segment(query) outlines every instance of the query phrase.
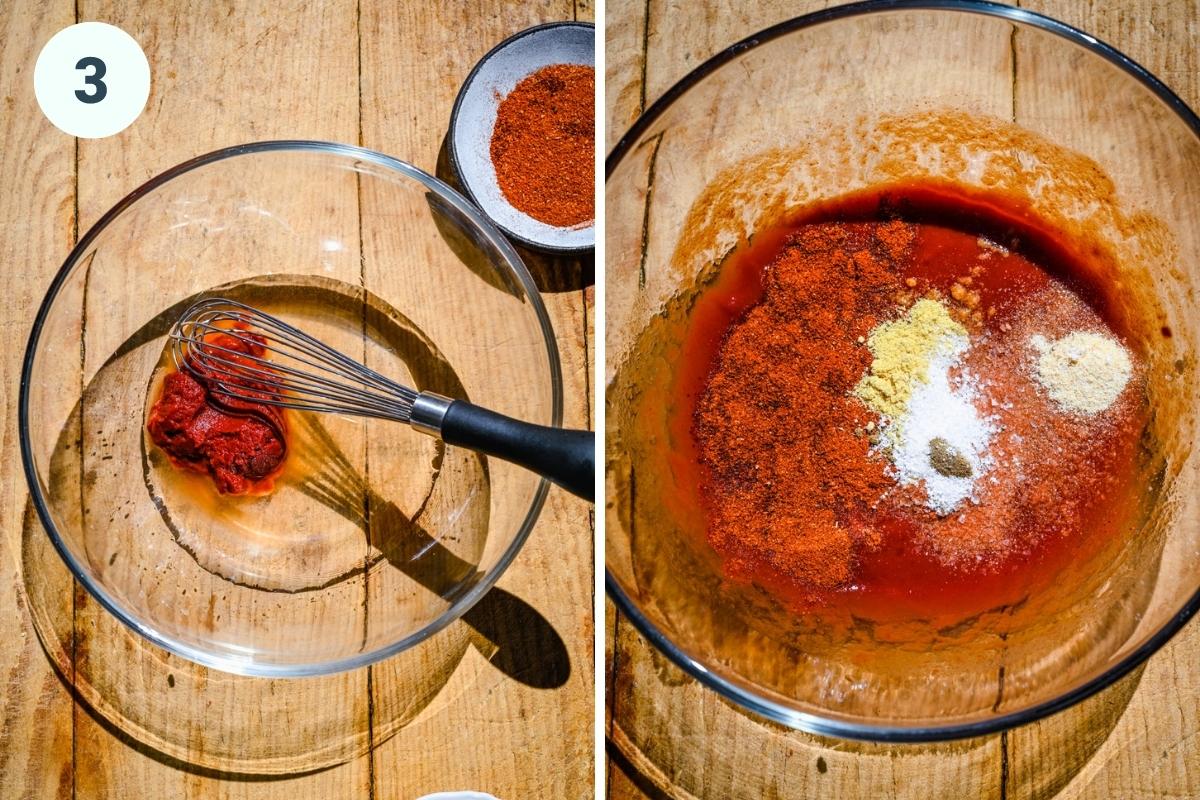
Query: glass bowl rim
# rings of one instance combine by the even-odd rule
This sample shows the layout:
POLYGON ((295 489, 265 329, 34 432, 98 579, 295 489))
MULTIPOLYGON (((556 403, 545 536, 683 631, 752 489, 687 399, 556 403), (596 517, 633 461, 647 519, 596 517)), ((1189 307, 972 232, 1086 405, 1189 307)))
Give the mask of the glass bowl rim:
POLYGON ((399 640, 359 655, 309 663, 291 664, 264 663, 210 651, 180 642, 131 616, 92 579, 70 553, 60 535, 42 491, 34 460, 29 424, 30 390, 34 361, 42 330, 61 288, 94 240, 129 207, 145 196, 174 179, 199 168, 236 157, 273 152, 327 153, 355 161, 365 161, 418 182, 469 220, 490 245, 500 252, 522 287, 538 321, 548 360, 551 396, 551 425, 561 427, 563 411, 563 383, 558 347, 550 320, 534 279, 512 245, 484 214, 445 182, 404 161, 364 147, 328 141, 295 139, 261 141, 221 148, 185 161, 152 177, 116 203, 78 240, 53 278, 35 316, 23 358, 18 401, 18 431, 22 464, 33 504, 42 527, 76 580, 115 618, 157 646, 200 665, 239 675, 275 678, 326 675, 367 666, 419 644, 464 615, 495 585, 527 540, 545 502, 550 483, 542 477, 528 509, 513 538, 494 565, 480 580, 434 620, 399 640))
MULTIPOLYGON (((866 724, 798 710, 769 699, 714 672, 675 643, 640 610, 606 565, 604 586, 620 612, 630 619, 636 630, 685 673, 735 705, 783 725, 817 735, 854 740, 896 743, 938 742, 992 734, 1035 721, 1072 706, 1115 683, 1159 650, 1200 610, 1200 586, 1165 623, 1119 662, 1052 699, 984 720, 936 725, 866 724)), ((1163 102, 1200 140, 1200 118, 1178 95, 1142 66, 1108 44, 1075 27, 1035 12, 984 0, 867 0, 818 11, 786 20, 728 46, 689 72, 649 106, 620 138, 605 160, 606 182, 643 134, 681 97, 703 79, 743 53, 791 33, 827 22, 892 11, 949 11, 984 15, 1047 32, 1085 49, 1117 66, 1163 102)))

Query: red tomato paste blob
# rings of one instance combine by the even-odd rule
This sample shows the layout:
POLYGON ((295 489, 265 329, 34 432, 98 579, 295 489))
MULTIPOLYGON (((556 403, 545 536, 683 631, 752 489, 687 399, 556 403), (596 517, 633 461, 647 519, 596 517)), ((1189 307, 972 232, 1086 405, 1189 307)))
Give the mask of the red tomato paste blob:
MULTIPOLYGON (((274 406, 215 396, 203 379, 181 370, 166 376, 160 396, 152 407, 147 428, 154 443, 164 451, 176 468, 209 475, 220 494, 262 494, 270 491, 287 455, 287 425, 282 410, 274 406)), ((208 344, 253 356, 261 356, 265 350, 255 334, 226 335, 219 334, 206 340, 208 344)))

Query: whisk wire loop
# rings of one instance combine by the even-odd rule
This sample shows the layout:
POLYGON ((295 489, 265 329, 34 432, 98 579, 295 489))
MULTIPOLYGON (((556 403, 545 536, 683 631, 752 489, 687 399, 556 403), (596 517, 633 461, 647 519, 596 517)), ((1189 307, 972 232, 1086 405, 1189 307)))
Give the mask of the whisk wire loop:
POLYGON ((428 391, 418 392, 393 381, 274 316, 227 298, 210 297, 191 305, 169 334, 171 356, 178 369, 195 375, 212 393, 253 404, 267 404, 296 410, 339 413, 398 421, 453 446, 462 446, 527 468, 591 501, 594 495, 595 437, 590 431, 562 429, 523 422, 461 399, 453 399, 428 391))
POLYGON ((211 391, 239 400, 301 410, 352 414, 407 422, 418 392, 384 376, 287 323, 250 306, 226 298, 214 297, 203 299, 189 307, 170 333, 172 358, 176 367, 204 378, 211 391), (245 347, 227 346, 229 336, 245 347))

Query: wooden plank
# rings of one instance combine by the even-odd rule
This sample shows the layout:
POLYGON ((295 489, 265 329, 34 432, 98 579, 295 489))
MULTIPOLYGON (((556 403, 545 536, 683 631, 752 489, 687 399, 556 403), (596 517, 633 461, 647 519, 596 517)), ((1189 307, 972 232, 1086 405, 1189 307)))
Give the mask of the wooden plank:
POLYGON ((631 764, 632 770, 671 797, 724 798, 884 797, 899 798, 951 797, 1000 798, 999 772, 999 736, 935 745, 896 746, 829 739, 789 730, 742 711, 682 673, 625 623, 618 632, 619 663, 613 687, 616 706, 612 739, 631 764))
MULTIPOLYGON (((4 410, 0 428, 4 469, 0 471, 0 590, 0 636, 6 644, 0 651, 0 668, 5 688, 0 714, 0 794, 6 797, 71 798, 73 781, 72 702, 70 692, 43 653, 31 621, 31 609, 21 567, 23 516, 27 511, 28 492, 19 464, 16 404, 21 359, 34 312, 51 277, 74 241, 74 141, 51 126, 41 112, 34 97, 32 73, 39 50, 56 31, 75 22, 71 2, 20 2, 8 3, 0 19, 0 99, 4 103, 0 120, 6 145, 0 161, 0 180, 6 188, 0 199, 0 219, 5 220, 6 234, 0 240, 0 291, 6 299, 0 314, 0 327, 5 333, 6 344, 0 350, 0 405, 4 410)), ((71 579, 60 572, 55 597, 70 613, 71 579)), ((44 533, 37 527, 33 532, 44 541, 44 533)))
MULTIPOLYGON (((1008 733, 1008 780, 1009 797, 1103 798, 1108 797, 1151 798, 1193 796, 1200 791, 1200 668, 1195 655, 1200 644, 1200 626, 1194 620, 1163 650, 1128 678, 1079 706, 1035 724, 1008 733)), ((1193 1, 1159 0, 1141 3, 1076 3, 1053 0, 1027 0, 1020 5, 1072 24, 1118 48, 1164 81, 1194 109, 1200 102, 1197 33, 1200 28, 1200 5, 1193 1)), ((1107 143, 1139 141, 1152 134, 1138 115, 1114 113, 1098 131, 1094 124, 1096 108, 1086 101, 1074 107, 1052 98, 1054 85, 1073 86, 1086 95, 1092 70, 1063 69, 1045 60, 1035 43, 1018 36, 1014 43, 1017 55, 1016 105, 1017 123, 1039 130, 1052 130, 1083 152, 1105 154, 1107 143)), ((1092 89, 1094 102, 1109 105, 1116 89, 1107 81, 1092 89)), ((1102 164, 1128 192, 1130 181, 1121 182, 1122 163, 1102 164)), ((1146 142, 1150 152, 1159 150, 1153 142, 1146 142)))
POLYGON ((1097 0, 1082 3, 1069 0, 1022 0, 1019 4, 1022 8, 1046 15, 1079 28, 1110 44, 1148 69, 1192 106, 1196 106, 1200 53, 1194 45, 1200 30, 1200 4, 1195 0, 1145 0, 1141 2, 1101 2, 1097 0), (1168 42, 1180 46, 1163 46, 1168 42))
MULTIPOLYGON (((726 47, 770 25, 833 5, 829 0, 805 0, 798 2, 783 0, 762 0, 756 3, 718 2, 692 5, 669 1, 650 0, 646 5, 648 12, 645 65, 645 107, 649 105, 691 70, 726 47)), ((638 0, 627 0, 626 7, 638 0)))
MULTIPOLYGON (((375 794, 381 798, 407 798, 445 788, 472 788, 504 797, 590 797, 593 757, 591 737, 594 626, 590 606, 592 553, 588 506, 554 488, 530 539, 498 587, 536 611, 562 643, 570 674, 554 676, 542 690, 505 675, 486 641, 467 654, 436 701, 375 751, 375 794)), ((590 16, 590 5, 554 0, 531 4, 506 4, 491 0, 470 9, 382 3, 365 4, 362 10, 363 50, 362 143, 445 176, 439 157, 454 97, 471 66, 497 41, 535 23, 590 16)), ((589 423, 586 317, 589 305, 578 287, 582 263, 538 261, 531 265, 563 291, 542 293, 554 327, 563 364, 566 425, 583 426, 589 423)), ((366 271, 369 288, 405 301, 405 311, 419 316, 420 327, 445 349, 450 363, 469 376, 472 369, 464 344, 488 341, 489 331, 461 329, 457 338, 450 334, 458 297, 448 295, 447 287, 420 282, 401 287, 378 256, 389 251, 387 241, 368 243, 366 271)), ((514 634, 512 614, 488 599, 478 605, 480 621, 504 638, 514 634)), ((544 658, 533 657, 526 680, 547 667, 544 658)), ((468 302, 501 302, 480 292, 468 302)), ((512 364, 514 385, 520 385, 520 365, 512 364)), ((445 258, 433 248, 424 257, 445 258)), ((544 641, 529 646, 551 650, 544 641)))
MULTIPOLYGON (((357 27, 354 3, 291 3, 224 9, 200 2, 171 6, 83 3, 82 18, 108 20, 137 38, 152 63, 153 85, 147 109, 135 125, 117 137, 80 143, 80 210, 86 226, 134 186, 175 163, 219 147, 263 138, 319 138, 353 141, 358 129, 357 27)), ((160 714, 140 721, 149 729, 137 738, 171 737, 168 745, 187 748, 175 761, 130 740, 117 737, 82 707, 74 713, 77 732, 76 797, 106 797, 131 795, 253 797, 366 797, 369 793, 370 761, 364 756, 336 768, 280 782, 225 781, 221 736, 253 747, 252 733, 284 757, 273 768, 268 749, 262 754, 263 770, 303 768, 310 748, 316 764, 322 764, 322 749, 339 741, 296 741, 325 710, 347 714, 349 728, 335 729, 336 736, 360 737, 364 748, 370 723, 366 670, 308 681, 280 682, 237 678, 160 656, 127 633, 89 598, 79 595, 76 634, 85 645, 78 665, 99 685, 89 687, 102 697, 161 697, 138 711, 160 714), (138 666, 123 677, 112 677, 118 665, 138 666)), ((98 289, 88 297, 87 362, 85 374, 90 375, 147 308, 129 304, 98 289)), ((354 181, 344 186, 322 186, 324 194, 297 195, 288 213, 300 214, 306 202, 314 215, 356 206, 354 181), (341 204, 333 201, 338 191, 349 194, 341 204)), ((361 626, 362 590, 355 600, 329 611, 361 626)), ((212 587, 228 621, 238 612, 219 597, 227 585, 213 575, 212 587)), ((343 261, 346 280, 357 282, 357 258, 343 261)), ((247 261, 242 268, 247 275, 280 267, 247 261)), ((131 276, 131 282, 170 279, 168 274, 131 276)), ((160 289, 168 299, 188 284, 160 289)), ((274 253, 258 251, 254 257, 270 263, 274 253)), ((246 752, 253 769, 256 753, 246 752)), ((350 445, 350 458, 362 460, 350 445)), ((282 613, 279 630, 287 630, 282 613)))
POLYGON ((606 794, 607 800, 661 800, 667 796, 662 792, 647 778, 625 762, 617 749, 615 756, 610 755, 608 763, 606 794))
POLYGON ((607 5, 604 44, 606 53, 605 78, 606 153, 612 148, 646 106, 643 92, 644 40, 647 34, 645 12, 650 3, 640 0, 614 0, 607 5))
POLYGON ((613 716, 613 694, 611 690, 615 676, 616 661, 618 654, 616 643, 618 630, 620 625, 620 614, 612 600, 606 596, 605 601, 605 624, 604 628, 605 642, 605 717, 604 723, 606 734, 611 732, 613 716))
POLYGON ((1115 797, 1148 799, 1196 796, 1200 782, 1200 706, 1195 699, 1200 682, 1195 655, 1200 643, 1200 626, 1191 623, 1145 665, 1110 688, 1064 712, 1007 733, 1008 770, 1006 776, 1008 798, 1056 797, 1062 800, 1096 800, 1115 797))

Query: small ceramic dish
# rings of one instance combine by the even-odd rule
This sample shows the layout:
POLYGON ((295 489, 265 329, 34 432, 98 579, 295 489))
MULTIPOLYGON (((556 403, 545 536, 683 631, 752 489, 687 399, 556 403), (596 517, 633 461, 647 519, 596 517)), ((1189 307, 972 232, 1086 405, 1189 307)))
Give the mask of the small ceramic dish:
POLYGON ((580 253, 594 248, 595 222, 572 228, 556 227, 537 220, 513 207, 504 196, 499 186, 490 154, 490 144, 500 102, 521 80, 546 66, 558 64, 579 64, 594 66, 594 26, 588 23, 560 22, 532 27, 509 37, 491 50, 476 64, 461 88, 452 111, 448 141, 450 164, 464 192, 503 232, 517 243, 539 251, 557 254, 580 253))

